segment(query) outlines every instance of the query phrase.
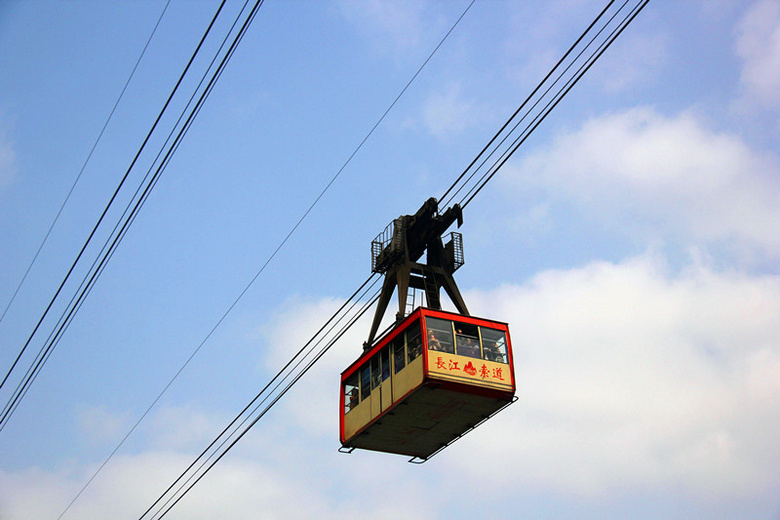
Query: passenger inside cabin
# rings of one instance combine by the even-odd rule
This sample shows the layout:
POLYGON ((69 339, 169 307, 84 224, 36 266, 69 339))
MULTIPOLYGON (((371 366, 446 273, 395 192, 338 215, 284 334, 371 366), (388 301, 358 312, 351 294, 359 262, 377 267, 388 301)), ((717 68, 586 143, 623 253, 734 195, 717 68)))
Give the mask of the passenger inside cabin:
POLYGON ((432 330, 428 330, 428 346, 429 350, 444 351, 444 349, 432 330))
POLYGON ((489 361, 503 363, 507 363, 506 356, 506 338, 504 332, 498 330, 487 328, 482 328, 481 332, 483 344, 484 358, 489 361))
POLYGON ((415 344, 410 346, 409 356, 411 360, 415 359, 421 354, 421 350, 422 350, 420 345, 415 344))
POLYGON ((502 357, 499 350, 495 344, 496 343, 491 343, 486 341, 484 345, 484 355, 486 360, 491 361, 498 362, 502 360, 502 357))
POLYGON ((457 339, 457 350, 459 355, 478 358, 480 357, 480 351, 478 343, 470 336, 463 335, 463 329, 458 329, 456 337, 457 339))
POLYGON ((417 358, 422 352, 422 345, 423 341, 421 335, 420 325, 417 321, 413 326, 408 329, 406 333, 409 357, 409 362, 417 358))

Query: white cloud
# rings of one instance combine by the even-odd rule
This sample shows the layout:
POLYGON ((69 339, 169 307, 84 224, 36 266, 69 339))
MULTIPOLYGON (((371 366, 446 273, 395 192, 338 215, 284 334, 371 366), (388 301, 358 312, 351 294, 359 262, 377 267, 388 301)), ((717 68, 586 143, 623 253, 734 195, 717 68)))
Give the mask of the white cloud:
MULTIPOLYGON (((404 458, 359 451, 350 456, 337 454, 338 374, 360 353, 369 319, 357 324, 175 509, 172 518, 344 518, 372 509, 377 518, 439 518, 462 501, 463 480, 496 511, 514 511, 518 489, 563 500, 609 501, 636 494, 673 492, 710 505, 776 495, 780 464, 780 448, 775 441, 780 419, 780 277, 719 272, 698 263, 675 275, 660 257, 646 255, 617 264, 597 261, 580 269, 544 271, 526 283, 466 294, 473 313, 510 322, 520 401, 421 467, 407 465, 404 458), (405 500, 385 500, 389 493, 405 500)), ((136 455, 118 455, 73 508, 69 517, 89 519, 125 516, 129 510, 140 514, 194 458, 224 420, 190 407, 159 411, 152 424, 154 443, 136 455), (194 427, 197 439, 183 447, 180 441, 194 427)), ((96 467, 83 461, 69 464, 70 471, 21 470, 0 472, 0 516, 12 520, 56 517, 96 467)), ((275 369, 292 355, 342 303, 336 299, 290 300, 259 331, 268 342, 268 366, 275 369)))
POLYGON ((654 80, 667 60, 668 50, 668 38, 665 34, 637 35, 630 33, 626 38, 610 48, 605 56, 604 63, 600 64, 598 74, 607 91, 614 92, 625 91, 634 87, 646 85, 654 80))
POLYGON ((12 182, 16 175, 16 156, 13 143, 7 136, 5 131, 0 127, 0 188, 7 186, 12 182))
MULTIPOLYGON (((336 440, 338 436, 338 426, 334 419, 338 409, 338 377, 343 370, 362 353, 362 344, 367 338, 371 312, 369 312, 339 340, 337 344, 304 376, 302 383, 290 390, 290 395, 284 399, 285 405, 281 407, 282 411, 295 425, 310 434, 336 440), (312 392, 310 388, 317 388, 322 390, 312 392)), ((268 371, 274 373, 283 367, 314 335, 344 302, 329 298, 318 300, 291 299, 261 328, 260 333, 268 347, 265 359, 268 371)), ((305 357, 301 369, 326 345, 322 344, 314 346, 312 354, 305 357)), ((334 330, 338 330, 344 325, 342 321, 334 330)))
POLYGON ((748 98, 762 107, 775 108, 780 107, 780 4, 775 0, 761 0, 754 4, 737 26, 737 40, 736 45, 737 53, 744 61, 741 77, 741 82, 748 98))
POLYGON ((450 85, 441 91, 434 92, 426 99, 422 108, 422 120, 424 128, 435 137, 440 140, 445 140, 451 137, 461 134, 475 122, 480 120, 475 103, 465 100, 460 85, 450 85))
MULTIPOLYGON (((281 421, 266 419, 256 427, 230 452, 174 507, 169 517, 187 519, 238 518, 276 519, 341 518, 358 516, 371 509, 374 519, 432 518, 431 507, 420 483, 415 477, 404 474, 404 463, 375 472, 376 458, 346 456, 336 452, 336 437, 325 443, 312 439, 308 432, 289 425, 284 414, 281 421), (405 501, 386 501, 387 489, 403 493, 405 501)), ((137 517, 143 513, 194 459, 200 449, 193 451, 147 449, 137 454, 115 456, 63 518, 95 519, 137 517)), ((34 520, 58 517, 96 469, 97 464, 70 465, 68 471, 46 471, 35 468, 17 471, 0 470, 0 518, 7 520, 34 520)), ((185 425, 199 422, 197 411, 190 417, 179 410, 178 415, 185 425)), ((338 386, 328 381, 328 394, 337 395, 338 386)), ((330 407, 328 421, 333 422, 337 416, 336 407, 330 407)))
POLYGON ((571 201, 591 216, 597 216, 635 237, 639 233, 653 241, 660 235, 682 239, 687 243, 727 246, 742 254, 754 251, 776 257, 780 254, 780 208, 776 203, 780 195, 777 173, 780 169, 777 157, 760 155, 752 150, 736 135, 716 132, 707 128, 690 112, 674 117, 666 117, 649 108, 638 108, 589 120, 579 130, 559 136, 551 146, 526 156, 517 167, 507 172, 508 182, 516 184, 524 191, 534 187, 542 191, 547 198, 571 201))
POLYGON ((347 20, 357 26, 364 34, 375 42, 392 43, 395 51, 402 50, 416 46, 424 35, 424 25, 422 21, 423 3, 409 0, 398 1, 380 0, 367 0, 363 1, 351 0, 346 0, 341 3, 341 10, 347 20))
MULTIPOLYGON (((173 510, 172 518, 206 519, 213 518, 309 518, 311 512, 290 497, 297 496, 294 484, 267 466, 254 461, 227 458, 202 480, 194 491, 188 494, 173 510)), ((66 514, 65 518, 95 519, 137 517, 145 511, 192 459, 192 455, 162 451, 150 451, 136 456, 118 456, 113 462, 66 514)), ((2 517, 7 520, 57 518, 78 489, 76 476, 32 470, 19 473, 0 472, 0 496, 2 517)))
POLYGON ((598 262, 576 270, 542 272, 524 286, 512 286, 467 295, 474 312, 509 321, 515 355, 520 401, 460 442, 474 455, 466 460, 455 453, 442 455, 454 473, 473 472, 477 480, 495 473, 495 467, 482 461, 500 461, 506 487, 598 497, 669 488, 704 501, 779 492, 780 450, 775 439, 780 421, 780 276, 750 277, 736 273, 718 273, 704 266, 694 266, 680 275, 669 275, 662 261, 648 255, 617 264, 598 262))
MULTIPOLYGON (((619 264, 596 262, 579 269, 542 272, 524 285, 468 293, 467 299, 474 313, 510 322, 516 355, 519 402, 438 456, 430 466, 439 499, 456 498, 449 490, 459 489, 461 479, 469 474, 474 490, 504 501, 519 488, 562 496, 598 499, 670 489, 707 504, 773 492, 779 475, 780 451, 774 440, 780 419, 780 277, 717 271, 698 263, 675 275, 661 258, 649 254, 619 264)), ((307 438, 310 433, 324 441, 336 435, 334 377, 357 354, 365 323, 333 353, 281 405, 286 420, 292 414, 296 430, 307 438)), ((291 330, 290 325, 324 321, 334 302, 326 301, 311 302, 271 320, 280 331, 291 330)), ((375 459, 365 452, 352 455, 350 464, 366 464, 375 459)), ((398 458, 386 456, 385 471, 397 467, 398 458)), ((290 353, 280 340, 279 350, 290 353)), ((431 480, 422 484, 431 492, 431 480)))
POLYGON ((130 416, 126 413, 116 413, 111 411, 104 407, 90 407, 82 409, 77 412, 77 419, 81 430, 90 442, 97 442, 101 443, 115 439, 120 433, 124 433, 128 428, 130 424, 130 416))
POLYGON ((211 413, 201 410, 190 404, 182 406, 170 406, 163 408, 151 417, 146 429, 149 433, 150 444, 158 449, 167 449, 181 451, 189 449, 194 450, 201 449, 207 445, 222 428, 229 422, 229 418, 222 414, 211 413))
POLYGON ((6 472, 0 469, 0 518, 10 520, 56 518, 69 500, 76 492, 73 486, 66 482, 63 475, 43 471, 37 468, 32 468, 17 472, 6 472))
MULTIPOLYGON (((542 272, 525 284, 471 292, 466 296, 473 313, 509 321, 515 349, 519 402, 435 458, 420 477, 424 492, 442 501, 455 500, 467 474, 470 488, 504 507, 518 489, 576 500, 609 500, 637 494, 671 491, 708 505, 778 492, 780 450, 774 439, 780 419, 780 277, 716 271, 698 262, 676 275, 661 258, 650 254, 616 264, 599 261, 578 269, 542 272)), ((317 467, 335 464, 326 451, 335 449, 337 396, 335 388, 336 376, 357 354, 368 323, 362 323, 315 368, 276 410, 301 451, 294 459, 303 465, 317 459, 317 467)), ((323 322, 337 302, 325 300, 287 308, 272 320, 280 356, 289 356, 291 349, 281 333, 323 322)), ((383 478, 392 483, 394 471, 404 479, 412 478, 400 458, 359 452, 347 458, 352 471, 383 461, 383 478)), ((355 482, 346 486, 354 493, 355 482)))

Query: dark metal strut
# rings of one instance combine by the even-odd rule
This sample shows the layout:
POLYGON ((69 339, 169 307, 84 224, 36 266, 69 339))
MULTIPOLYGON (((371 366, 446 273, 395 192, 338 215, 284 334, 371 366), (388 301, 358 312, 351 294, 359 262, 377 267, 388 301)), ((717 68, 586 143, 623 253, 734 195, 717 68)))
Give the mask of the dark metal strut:
POLYGON ((469 313, 452 275, 463 263, 462 236, 456 232, 452 232, 450 241, 444 244, 442 236, 455 221, 460 228, 463 220, 461 207, 457 204, 440 214, 438 210, 438 200, 430 197, 414 215, 403 215, 393 221, 372 243, 372 271, 386 275, 368 338, 363 348, 369 349, 374 339, 393 293, 397 286, 399 310, 396 316, 396 322, 400 322, 405 316, 409 287, 425 291, 428 308, 441 309, 440 289, 444 288, 459 313, 468 317, 469 313), (417 262, 427 250, 426 264, 417 262))

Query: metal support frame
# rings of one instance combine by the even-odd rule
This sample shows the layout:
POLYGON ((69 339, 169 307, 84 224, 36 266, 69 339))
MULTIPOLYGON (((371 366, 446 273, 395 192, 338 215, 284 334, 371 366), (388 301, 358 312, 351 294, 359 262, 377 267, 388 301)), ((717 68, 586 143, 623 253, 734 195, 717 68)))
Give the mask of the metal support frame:
POLYGON ((441 310, 440 289, 444 289, 460 314, 470 315, 452 274, 464 263, 462 247, 462 236, 456 232, 451 233, 451 240, 445 245, 441 237, 454 222, 462 226, 462 210, 458 204, 439 214, 438 201, 430 197, 414 215, 404 215, 394 220, 372 243, 372 271, 386 275, 384 281, 368 338, 363 349, 370 348, 386 311, 394 291, 398 289, 398 310, 395 321, 400 322, 405 316, 408 292, 410 287, 424 291, 428 307, 441 310), (417 262, 427 250, 427 255, 425 264, 417 262))
POLYGON ((519 399, 518 396, 513 396, 511 400, 495 411, 488 416, 481 419, 481 420, 453 439, 440 447, 430 455, 425 458, 415 456, 408 460, 409 463, 416 464, 422 464, 429 460, 443 450, 475 429, 486 421, 516 402, 519 399))

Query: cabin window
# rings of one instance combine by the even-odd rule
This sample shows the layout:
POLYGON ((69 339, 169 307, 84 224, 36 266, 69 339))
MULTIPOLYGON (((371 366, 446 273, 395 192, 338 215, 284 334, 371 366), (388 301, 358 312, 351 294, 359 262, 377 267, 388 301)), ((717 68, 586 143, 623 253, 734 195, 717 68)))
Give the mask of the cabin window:
POLYGON ((345 414, 357 406, 360 400, 359 389, 359 383, 358 374, 354 373, 344 382, 344 404, 345 408, 344 412, 345 414))
POLYGON ((481 327, 480 326, 482 338, 484 354, 484 358, 489 361, 493 361, 503 363, 508 363, 507 356, 507 351, 506 336, 503 331, 481 327))
POLYGON ((406 357, 404 339, 403 335, 399 335, 393 342, 394 371, 397 373, 405 367, 406 363, 406 357))
POLYGON ((370 387, 372 391, 379 386, 380 382, 380 369, 379 356, 375 355, 370 359, 371 381, 371 387, 370 387))
POLYGON ((419 320, 408 328, 406 333, 409 356, 409 362, 417 358, 422 352, 422 340, 419 320))
POLYGON ((380 357, 380 364, 381 380, 382 382, 389 378, 390 374, 390 350, 389 345, 383 348, 380 352, 379 359, 380 357))
POLYGON ((426 317, 427 339, 428 349, 443 352, 454 353, 454 347, 452 327, 452 322, 432 317, 426 317))
POLYGON ((481 358, 480 344, 479 340, 478 329, 476 325, 458 322, 455 322, 456 352, 458 355, 476 358, 481 358))
POLYGON ((361 395, 360 396, 361 401, 367 399, 370 393, 370 379, 371 381, 370 372, 370 366, 367 362, 360 370, 361 395))

